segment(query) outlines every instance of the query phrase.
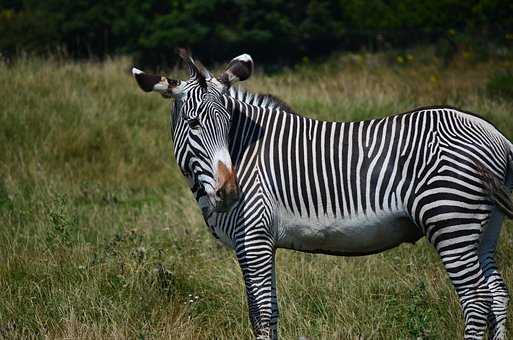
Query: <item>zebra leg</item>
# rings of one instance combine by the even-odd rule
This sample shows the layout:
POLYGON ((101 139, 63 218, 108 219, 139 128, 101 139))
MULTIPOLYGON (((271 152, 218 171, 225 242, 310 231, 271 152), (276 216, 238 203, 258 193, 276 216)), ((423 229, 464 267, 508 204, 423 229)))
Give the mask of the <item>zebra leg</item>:
POLYGON ((483 273, 479 259, 479 241, 481 229, 481 223, 462 224, 474 220, 471 218, 451 218, 453 219, 438 220, 436 224, 427 227, 427 235, 430 242, 435 246, 448 273, 450 279, 458 295, 464 316, 465 324, 464 339, 483 339, 487 326, 487 321, 492 301, 492 296, 483 273))
POLYGON ((277 340, 278 338, 278 322, 279 314, 277 296, 276 283, 277 285, 276 278, 276 272, 275 255, 274 253, 273 260, 272 285, 271 296, 272 311, 271 320, 271 326, 272 338, 273 340, 277 340))
POLYGON ((507 309, 509 297, 507 288, 497 267, 494 257, 497 244, 500 234, 503 218, 503 214, 497 209, 493 209, 491 216, 481 236, 480 249, 480 261, 488 287, 492 294, 492 306, 488 317, 489 325, 489 339, 506 339, 506 325, 507 309))
MULTIPOLYGON (((257 340, 267 340, 275 338, 273 331, 276 327, 272 328, 273 302, 273 277, 274 251, 269 242, 252 240, 250 245, 239 244, 236 250, 238 259, 244 278, 250 319, 255 336, 257 340)), ((275 324, 277 324, 277 313, 276 320, 275 324)))

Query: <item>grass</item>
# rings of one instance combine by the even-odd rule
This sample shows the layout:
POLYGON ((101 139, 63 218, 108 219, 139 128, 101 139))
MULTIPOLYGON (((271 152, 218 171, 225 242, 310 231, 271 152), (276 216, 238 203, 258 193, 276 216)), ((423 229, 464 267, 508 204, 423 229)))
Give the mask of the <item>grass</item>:
MULTIPOLYGON (((169 104, 157 95, 143 95, 129 75, 130 59, 120 58, 97 63, 28 58, 0 67, 0 228, 0 338, 40 337, 59 338, 94 338, 251 339, 241 275, 232 252, 222 247, 211 237, 173 159, 169 139, 169 104)), ((304 336, 314 339, 382 338, 387 339, 421 338, 440 339, 461 337, 463 320, 457 299, 437 256, 424 239, 413 245, 404 245, 381 254, 356 259, 278 251, 278 284, 281 313, 280 335, 287 340, 304 336)), ((513 103, 496 96, 487 97, 486 80, 501 70, 513 67, 511 61, 496 59, 481 63, 457 62, 447 68, 429 52, 414 51, 406 63, 388 55, 355 54, 334 57, 324 64, 299 66, 273 75, 258 74, 244 86, 255 91, 275 94, 307 116, 333 120, 354 120, 385 115, 431 104, 449 104, 484 115, 513 140, 513 103)), ((509 285, 513 288, 513 224, 507 221, 498 250, 498 262, 509 285)), ((508 329, 513 333, 513 322, 508 321, 508 329)))

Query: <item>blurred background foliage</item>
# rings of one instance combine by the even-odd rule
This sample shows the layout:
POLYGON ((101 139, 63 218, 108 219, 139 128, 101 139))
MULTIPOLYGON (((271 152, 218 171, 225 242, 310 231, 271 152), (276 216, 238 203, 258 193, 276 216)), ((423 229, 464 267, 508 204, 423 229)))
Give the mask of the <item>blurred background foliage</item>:
POLYGON ((76 58, 102 58, 108 55, 129 54, 146 66, 165 66, 174 64, 176 60, 174 49, 178 46, 188 46, 205 63, 224 61, 243 51, 249 52, 262 64, 274 66, 314 59, 339 51, 365 50, 370 51, 410 47, 420 44, 435 44, 441 56, 447 60, 462 50, 472 50, 474 54, 483 55, 493 47, 511 45, 513 41, 513 0, 434 0, 428 1, 406 0, 346 0, 342 1, 304 0, 295 1, 279 0, 178 0, 168 1, 146 0, 101 0, 97 1, 71 0, 0 0, 0 51, 7 60, 21 54, 42 54, 58 52, 76 58))

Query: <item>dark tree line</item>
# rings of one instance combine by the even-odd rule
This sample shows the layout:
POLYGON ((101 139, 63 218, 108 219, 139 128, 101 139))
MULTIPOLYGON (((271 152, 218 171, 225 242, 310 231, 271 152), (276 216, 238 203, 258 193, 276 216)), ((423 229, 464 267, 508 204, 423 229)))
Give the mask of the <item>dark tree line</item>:
POLYGON ((513 40, 513 0, 432 0, 428 1, 408 0, 342 0, 334 1, 312 0, 178 0, 168 1, 146 0, 100 0, 96 1, 76 0, 0 0, 0 51, 4 57, 10 58, 22 52, 45 53, 62 49, 74 57, 102 57, 106 55, 130 54, 147 64, 168 64, 174 61, 174 49, 178 46, 188 46, 205 62, 222 61, 242 51, 251 52, 261 63, 276 64, 296 61, 306 56, 312 58, 340 50, 401 48, 421 43, 430 43, 459 34, 490 44, 511 44, 513 40))

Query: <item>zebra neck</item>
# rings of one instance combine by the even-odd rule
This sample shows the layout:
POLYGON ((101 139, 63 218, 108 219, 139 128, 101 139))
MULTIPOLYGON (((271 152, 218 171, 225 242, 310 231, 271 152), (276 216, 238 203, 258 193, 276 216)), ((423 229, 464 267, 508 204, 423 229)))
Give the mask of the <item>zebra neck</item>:
POLYGON ((230 153, 233 161, 237 162, 247 149, 255 146, 258 141, 271 141, 282 144, 279 134, 286 137, 293 133, 292 127, 301 129, 302 135, 306 137, 306 143, 315 143, 320 141, 314 141, 315 132, 318 127, 327 126, 342 128, 342 130, 344 125, 355 124, 350 122, 330 122, 317 120, 299 115, 295 113, 285 104, 273 102, 263 102, 261 106, 247 103, 247 102, 232 97, 227 100, 227 107, 232 115, 232 120, 229 138, 229 143, 230 153))

